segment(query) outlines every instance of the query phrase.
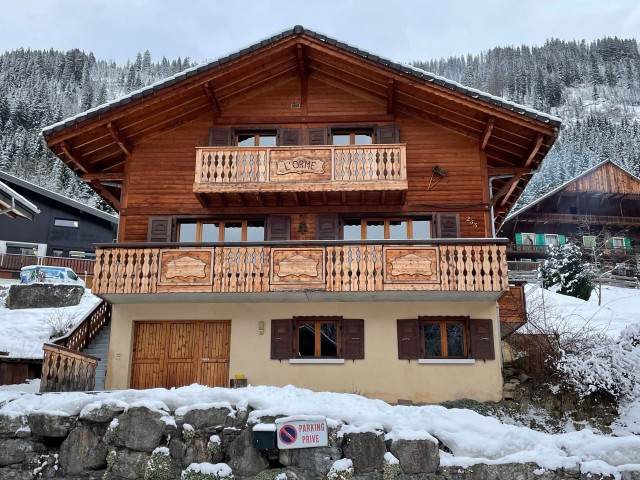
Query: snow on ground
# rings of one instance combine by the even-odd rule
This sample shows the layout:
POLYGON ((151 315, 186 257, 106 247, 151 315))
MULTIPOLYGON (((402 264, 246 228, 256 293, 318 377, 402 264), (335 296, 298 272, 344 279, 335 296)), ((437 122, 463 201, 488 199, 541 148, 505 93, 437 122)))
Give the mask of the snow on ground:
POLYGON ((80 302, 77 306, 62 308, 44 308, 11 310, 5 307, 2 293, 11 284, 20 283, 14 280, 0 280, 0 351, 9 351, 9 358, 21 358, 36 359, 44 357, 42 347, 45 342, 49 341, 50 323, 65 318, 72 318, 75 324, 94 308, 101 300, 92 294, 90 290, 86 290, 80 302))
POLYGON ((0 391, 13 391, 29 393, 35 393, 39 392, 40 386, 40 379, 28 379, 25 383, 21 384, 5 385, 0 385, 0 391))
POLYGON ((441 464, 446 465, 467 466, 479 463, 496 464, 518 462, 534 462, 543 468, 570 468, 580 465, 583 471, 618 475, 627 470, 640 470, 640 437, 633 435, 618 437, 595 434, 589 429, 555 435, 535 431, 528 428, 504 424, 494 418, 482 416, 470 410, 449 409, 439 406, 398 406, 352 394, 316 392, 291 386, 283 387, 258 386, 239 389, 210 388, 198 385, 174 389, 126 390, 113 392, 50 394, 43 395, 5 391, 0 391, 0 414, 15 417, 23 416, 35 411, 74 415, 91 410, 106 402, 123 402, 128 405, 149 405, 169 411, 216 403, 227 402, 236 408, 253 407, 249 422, 257 422, 262 416, 281 415, 325 415, 330 426, 336 426, 343 431, 370 431, 374 429, 385 430, 387 438, 424 438, 435 437, 450 449, 452 454, 441 452, 441 464))

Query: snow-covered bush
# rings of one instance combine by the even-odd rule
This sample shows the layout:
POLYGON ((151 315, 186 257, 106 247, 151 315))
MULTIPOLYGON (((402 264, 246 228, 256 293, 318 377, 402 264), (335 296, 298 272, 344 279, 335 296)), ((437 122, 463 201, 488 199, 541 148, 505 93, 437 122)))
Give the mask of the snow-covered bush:
POLYGON ((593 270, 589 264, 582 261, 582 253, 578 245, 570 243, 560 246, 553 246, 550 248, 547 260, 543 263, 540 269, 540 274, 546 288, 554 286, 559 286, 559 293, 585 300, 588 300, 594 287, 593 282, 594 274, 593 270))
POLYGON ((352 480, 354 473, 353 463, 350 459, 344 458, 334 462, 331 468, 326 477, 329 480, 352 480))
POLYGON ((234 478, 231 468, 227 464, 223 463, 213 464, 204 462, 206 463, 192 463, 186 469, 181 472, 181 480, 219 480, 223 479, 228 480, 233 480, 234 478))
POLYGON ((67 310, 63 308, 55 309, 43 319, 43 321, 50 331, 49 336, 52 339, 65 335, 77 321, 77 315, 71 313, 67 310))
POLYGON ((562 350, 557 365, 558 371, 562 373, 564 378, 582 398, 596 392, 605 392, 611 395, 618 401, 625 401, 632 400, 640 396, 640 322, 630 325, 621 332, 619 339, 615 340, 608 337, 602 337, 599 342, 586 349, 580 349, 569 352, 562 350))
POLYGON ((169 453, 169 449, 165 447, 159 447, 154 450, 151 457, 147 463, 144 474, 144 480, 173 480, 173 475, 172 471, 173 467, 173 463, 169 453))

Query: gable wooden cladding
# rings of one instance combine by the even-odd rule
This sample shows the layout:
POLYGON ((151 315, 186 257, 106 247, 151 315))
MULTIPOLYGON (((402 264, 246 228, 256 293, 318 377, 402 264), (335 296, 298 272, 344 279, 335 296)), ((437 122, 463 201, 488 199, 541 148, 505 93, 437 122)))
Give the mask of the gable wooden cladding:
POLYGON ((566 186, 565 191, 570 192, 582 192, 612 194, 635 195, 640 195, 640 180, 639 180, 615 165, 611 163, 605 163, 592 172, 578 179, 566 186))
POLYGON ((229 380, 230 331, 231 327, 230 321, 181 321, 177 322, 165 321, 140 321, 135 323, 131 384, 131 388, 138 389, 161 387, 168 388, 188 385, 195 383, 211 386, 228 386, 229 380))
POLYGON ((518 284, 516 285, 511 285, 508 291, 500 298, 498 303, 501 329, 501 338, 504 339, 510 335, 527 322, 527 316, 524 289, 524 285, 518 284))

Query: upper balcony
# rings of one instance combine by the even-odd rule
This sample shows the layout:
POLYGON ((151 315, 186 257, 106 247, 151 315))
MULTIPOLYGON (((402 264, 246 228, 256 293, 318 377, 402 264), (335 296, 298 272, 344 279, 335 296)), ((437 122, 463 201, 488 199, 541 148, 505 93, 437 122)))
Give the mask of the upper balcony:
POLYGON ((243 206, 300 205, 393 204, 403 204, 408 187, 406 172, 406 145, 402 144, 378 145, 328 146, 263 147, 209 147, 196 149, 196 168, 194 191, 202 202, 217 201, 224 205, 239 204, 243 206))
POLYGON ((496 300, 509 289, 504 241, 492 239, 452 239, 425 241, 337 241, 192 244, 124 244, 102 245, 96 251, 93 292, 114 303, 190 301, 232 302, 239 301, 393 301, 457 300, 470 301, 496 300))

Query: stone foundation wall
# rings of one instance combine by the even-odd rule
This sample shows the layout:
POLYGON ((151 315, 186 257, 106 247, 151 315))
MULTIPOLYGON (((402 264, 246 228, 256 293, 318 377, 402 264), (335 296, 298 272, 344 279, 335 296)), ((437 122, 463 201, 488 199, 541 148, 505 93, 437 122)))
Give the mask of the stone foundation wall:
MULTIPOLYGON (((116 401, 74 416, 48 414, 35 412, 23 418, 0 417, 0 480, 30 480, 38 478, 128 480, 215 480, 232 477, 265 480, 293 480, 320 479, 343 480, 419 480, 497 480, 534 479, 544 480, 613 478, 583 473, 579 469, 546 471, 533 464, 477 465, 466 468, 440 466, 439 444, 431 440, 385 440, 384 432, 348 433, 340 437, 336 429, 330 429, 328 447, 291 450, 258 450, 253 447, 253 426, 247 425, 250 409, 233 410, 221 407, 194 409, 181 408, 174 412, 155 410, 152 405, 124 408, 124 404, 116 401), (336 468, 346 464, 349 468, 336 468)), ((622 480, 640 480, 640 472, 625 472, 622 480)), ((261 418, 262 423, 272 423, 275 418, 261 418)))

